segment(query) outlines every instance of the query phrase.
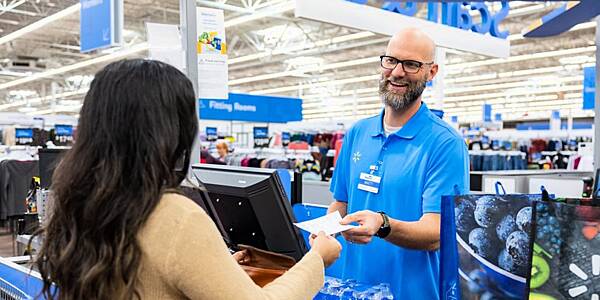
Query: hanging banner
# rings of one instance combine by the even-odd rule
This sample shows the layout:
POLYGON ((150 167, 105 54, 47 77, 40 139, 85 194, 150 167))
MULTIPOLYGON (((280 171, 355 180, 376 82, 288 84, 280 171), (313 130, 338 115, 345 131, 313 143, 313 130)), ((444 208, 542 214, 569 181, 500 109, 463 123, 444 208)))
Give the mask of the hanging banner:
POLYGON ((416 12, 416 3, 410 4, 403 1, 384 1, 384 7, 380 8, 368 5, 366 0, 355 0, 351 2, 343 0, 304 0, 296 2, 295 17, 324 22, 390 36, 394 34, 403 28, 415 27, 420 29, 432 38, 437 45, 441 47, 455 49, 488 56, 505 58, 510 55, 510 43, 506 38, 508 32, 498 30, 498 24, 508 15, 509 7, 507 2, 502 2, 502 8, 494 15, 490 14, 489 10, 479 3, 471 4, 468 9, 461 5, 450 3, 446 3, 442 5, 432 5, 428 12, 431 16, 437 16, 438 8, 442 13, 442 24, 435 23, 431 17, 426 20, 410 16, 416 12), (471 11, 475 11, 482 17, 476 18, 471 16, 471 11), (478 20, 482 22, 477 24, 478 20))
POLYGON ((123 21, 123 1, 115 0, 80 0, 81 7, 80 12, 80 51, 83 53, 113 46, 117 46, 122 43, 123 21))
POLYGON ((296 98, 278 97, 258 95, 238 94, 230 93, 227 100, 211 99, 200 99, 200 119, 236 121, 260 122, 271 123, 283 123, 302 120, 302 100, 296 98))
POLYGON ((584 73, 583 88, 583 110, 590 109, 594 109, 595 105, 595 86, 596 76, 595 67, 587 67, 583 69, 584 73))
POLYGON ((228 77, 227 54, 227 48, 224 21, 224 15, 222 10, 199 7, 197 9, 197 35, 198 73, 199 98, 208 99, 228 99, 228 77))
POLYGON ((492 120, 492 106, 489 104, 484 104, 483 107, 483 121, 486 122, 491 122, 492 120))

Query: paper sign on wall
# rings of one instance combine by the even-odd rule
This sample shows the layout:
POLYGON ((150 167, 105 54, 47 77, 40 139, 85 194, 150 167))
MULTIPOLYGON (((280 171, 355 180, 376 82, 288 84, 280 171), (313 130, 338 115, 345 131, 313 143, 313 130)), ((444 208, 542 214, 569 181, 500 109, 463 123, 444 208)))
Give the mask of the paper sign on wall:
POLYGON ((197 38, 196 42, 198 57, 198 87, 199 98, 210 99, 228 99, 228 77, 227 54, 227 48, 224 21, 224 15, 222 10, 198 7, 197 10, 197 38))
POLYGON ((185 67, 184 51, 182 47, 181 36, 178 25, 169 24, 146 23, 147 38, 149 46, 149 55, 151 59, 161 61, 171 65, 183 72, 185 67))

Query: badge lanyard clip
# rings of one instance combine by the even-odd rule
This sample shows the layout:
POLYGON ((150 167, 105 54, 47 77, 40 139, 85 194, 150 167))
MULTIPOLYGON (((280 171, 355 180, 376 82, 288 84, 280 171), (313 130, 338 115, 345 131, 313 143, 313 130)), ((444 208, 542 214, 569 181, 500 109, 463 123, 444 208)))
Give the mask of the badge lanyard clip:
POLYGON ((369 167, 370 171, 370 175, 374 175, 375 172, 379 170, 379 167, 375 165, 372 165, 369 167))

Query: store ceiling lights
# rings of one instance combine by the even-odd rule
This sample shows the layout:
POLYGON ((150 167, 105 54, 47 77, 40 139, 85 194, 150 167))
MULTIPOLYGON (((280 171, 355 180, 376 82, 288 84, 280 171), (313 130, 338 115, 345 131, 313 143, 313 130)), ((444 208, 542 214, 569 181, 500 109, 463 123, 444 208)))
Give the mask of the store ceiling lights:
POLYGON ((0 45, 21 37, 24 35, 36 30, 42 28, 55 21, 80 11, 80 3, 76 4, 71 6, 54 14, 39 20, 31 24, 20 29, 10 33, 0 38, 0 45))
POLYGON ((226 28, 238 25, 260 19, 274 15, 281 14, 286 12, 291 11, 295 8, 295 1, 287 1, 280 4, 277 4, 260 11, 256 11, 249 15, 244 16, 228 20, 226 20, 224 24, 226 28))
POLYGON ((82 95, 88 92, 88 88, 78 90, 60 93, 58 94, 41 97, 19 101, 13 103, 3 104, 0 105, 0 111, 9 108, 21 106, 29 104, 37 104, 59 98, 64 98, 77 95, 82 95))
MULTIPOLYGON (((0 90, 16 86, 21 84, 30 82, 71 71, 92 65, 117 59, 148 50, 150 46, 145 42, 143 42, 110 54, 93 58, 59 68, 35 74, 31 76, 0 84, 0 90)), ((244 16, 229 20, 224 23, 226 27, 238 25, 243 23, 293 10, 295 7, 295 2, 289 1, 278 3, 281 1, 272 1, 278 4, 260 11, 248 16, 244 16)), ((0 39, 0 44, 4 43, 11 40, 19 37, 66 16, 79 11, 80 5, 79 3, 68 8, 5 36, 0 39)), ((5 109, 4 105, 0 105, 0 110, 5 109)))
POLYGON ((122 58, 140 52, 150 49, 147 42, 143 42, 110 54, 96 57, 70 65, 34 74, 31 76, 0 84, 0 90, 16 86, 21 84, 30 82, 56 75, 83 68, 92 65, 122 58))
POLYGON ((590 60, 594 60, 595 59, 591 56, 583 55, 579 55, 577 56, 573 56, 560 58, 559 61, 562 65, 579 64, 581 64, 589 62, 590 60))

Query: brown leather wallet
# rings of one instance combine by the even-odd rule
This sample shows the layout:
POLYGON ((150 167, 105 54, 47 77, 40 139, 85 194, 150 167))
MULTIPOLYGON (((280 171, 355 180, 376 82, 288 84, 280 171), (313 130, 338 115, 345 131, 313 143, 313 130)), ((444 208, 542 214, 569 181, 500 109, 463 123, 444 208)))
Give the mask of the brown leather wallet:
POLYGON ((251 246, 243 245, 236 245, 244 254, 243 258, 238 261, 240 265, 253 280, 258 285, 262 287, 268 284, 283 274, 288 270, 295 265, 296 262, 294 258, 281 254, 256 248, 251 246))

